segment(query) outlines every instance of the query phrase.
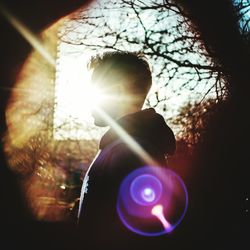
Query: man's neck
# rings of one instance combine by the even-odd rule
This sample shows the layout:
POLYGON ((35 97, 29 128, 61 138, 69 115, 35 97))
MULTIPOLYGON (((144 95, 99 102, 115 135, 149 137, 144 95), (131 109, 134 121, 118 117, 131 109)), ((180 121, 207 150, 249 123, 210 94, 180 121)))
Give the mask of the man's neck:
POLYGON ((122 112, 118 115, 117 116, 115 120, 119 120, 121 118, 130 114, 132 114, 140 111, 141 109, 142 108, 134 107, 134 106, 129 109, 127 109, 122 112))

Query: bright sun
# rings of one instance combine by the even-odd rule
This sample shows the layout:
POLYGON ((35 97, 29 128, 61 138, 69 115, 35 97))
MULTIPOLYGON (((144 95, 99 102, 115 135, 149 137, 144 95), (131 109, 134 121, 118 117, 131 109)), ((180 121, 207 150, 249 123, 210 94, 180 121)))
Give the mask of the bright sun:
MULTIPOLYGON (((96 90, 94 90, 90 83, 91 73, 87 68, 87 63, 92 53, 86 51, 83 53, 76 52, 68 51, 68 47, 65 48, 65 45, 61 45, 57 68, 57 72, 55 92, 54 126, 54 135, 55 139, 81 139, 85 138, 89 139, 89 131, 91 126, 93 131, 91 111, 96 103, 100 100, 100 96, 96 90)), ((90 137, 93 137, 93 132, 90 137)))

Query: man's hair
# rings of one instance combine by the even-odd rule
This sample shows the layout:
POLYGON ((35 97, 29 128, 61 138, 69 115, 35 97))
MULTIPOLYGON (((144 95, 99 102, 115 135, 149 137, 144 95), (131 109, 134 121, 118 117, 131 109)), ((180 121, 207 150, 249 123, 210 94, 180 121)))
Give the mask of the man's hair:
POLYGON ((148 92, 152 84, 152 79, 150 67, 147 61, 145 56, 141 53, 137 52, 106 52, 102 54, 94 56, 91 58, 88 64, 88 68, 93 70, 93 80, 98 79, 99 81, 103 79, 111 83, 116 81, 118 83, 122 83, 127 86, 123 86, 128 89, 132 95, 133 94, 138 95, 145 99, 148 92))

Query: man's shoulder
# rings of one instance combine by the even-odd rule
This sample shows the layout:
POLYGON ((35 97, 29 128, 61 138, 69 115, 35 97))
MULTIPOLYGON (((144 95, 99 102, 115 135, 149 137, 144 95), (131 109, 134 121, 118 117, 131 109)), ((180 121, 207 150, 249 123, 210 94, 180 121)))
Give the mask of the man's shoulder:
POLYGON ((96 169, 100 172, 100 168, 107 173, 110 169, 111 172, 123 171, 125 168, 130 170, 145 166, 147 164, 143 158, 140 154, 139 150, 140 148, 148 154, 154 159, 158 162, 164 164, 165 160, 164 154, 162 152, 158 151, 156 147, 145 140, 139 138, 135 139, 132 145, 120 139, 115 141, 103 149, 100 155, 94 165, 96 169))
POLYGON ((110 154, 115 154, 113 155, 118 156, 137 155, 135 147, 136 148, 141 148, 149 153, 151 152, 153 148, 151 144, 145 140, 140 138, 134 138, 132 142, 126 142, 123 140, 119 139, 115 141, 110 145, 108 147, 106 151, 106 152, 110 154))
POLYGON ((135 156, 136 155, 134 151, 133 151, 131 146, 127 143, 122 140, 118 139, 106 148, 105 148, 103 153, 106 157, 110 158, 110 160, 114 161, 122 159, 127 159, 127 157, 135 156))

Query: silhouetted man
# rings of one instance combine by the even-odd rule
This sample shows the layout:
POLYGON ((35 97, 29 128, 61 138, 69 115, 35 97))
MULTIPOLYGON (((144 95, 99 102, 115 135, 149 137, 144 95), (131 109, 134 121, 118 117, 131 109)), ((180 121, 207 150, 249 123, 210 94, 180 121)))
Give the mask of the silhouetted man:
POLYGON ((143 148, 152 157, 162 166, 166 166, 165 157, 174 153, 176 145, 174 135, 172 131, 166 124, 163 117, 152 108, 141 110, 152 83, 151 71, 146 59, 141 55, 136 53, 122 52, 109 52, 92 58, 88 66, 93 70, 92 77, 92 83, 103 95, 98 106, 97 110, 92 113, 97 126, 112 126, 101 139, 99 147, 100 151, 91 165, 84 178, 80 201, 78 226, 84 240, 89 242, 93 247, 103 246, 118 248, 129 246, 129 241, 133 240, 133 246, 135 247, 134 239, 143 238, 142 245, 148 244, 144 237, 140 237, 127 230, 119 220, 116 210, 116 204, 119 187, 122 181, 130 172, 147 164, 144 160, 135 153, 131 147, 114 128, 112 124, 112 119, 117 124, 143 148))

